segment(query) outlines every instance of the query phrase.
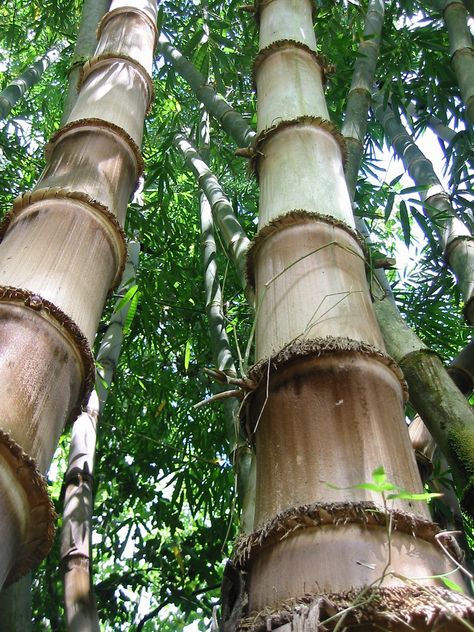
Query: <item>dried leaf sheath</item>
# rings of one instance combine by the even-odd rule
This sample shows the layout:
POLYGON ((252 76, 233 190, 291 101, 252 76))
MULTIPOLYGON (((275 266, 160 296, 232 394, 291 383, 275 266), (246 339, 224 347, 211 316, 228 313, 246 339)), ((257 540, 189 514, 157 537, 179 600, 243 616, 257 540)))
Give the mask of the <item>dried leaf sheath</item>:
MULTIPOLYGON (((152 94, 150 74, 154 39, 155 0, 139 0, 128 10, 128 3, 112 2, 111 11, 117 11, 104 27, 104 42, 99 42, 94 59, 87 66, 80 92, 66 127, 52 139, 47 152, 47 166, 33 193, 26 194, 19 199, 4 226, 4 235, 0 250, 0 283, 4 288, 0 294, 0 372, 4 389, 0 405, 0 426, 7 435, 0 444, 13 451, 17 464, 7 475, 14 481, 22 464, 33 458, 42 473, 47 470, 63 425, 74 414, 90 386, 92 370, 88 345, 92 342, 107 293, 121 275, 125 253, 122 228, 127 202, 141 169, 138 146, 141 141, 143 118, 152 94), (135 30, 140 19, 147 35, 138 46, 127 36, 129 18, 135 30)), ((50 543, 51 513, 45 488, 37 474, 35 480, 43 498, 38 505, 49 520, 37 521, 32 494, 28 511, 2 511, 0 518, 4 549, 13 551, 18 563, 11 571, 12 559, 0 559, 0 585, 10 572, 10 580, 26 571, 43 556, 50 543), (27 546, 33 526, 37 530, 35 551, 31 552, 27 546), (11 526, 20 514, 25 526, 19 530, 11 526)), ((14 493, 20 498, 26 488, 23 476, 14 493)))
MULTIPOLYGON (((374 469, 382 465, 390 480, 414 493, 423 491, 404 422, 404 385, 398 367, 386 356, 366 284, 363 252, 353 230, 354 222, 342 166, 344 152, 339 135, 329 121, 320 90, 304 85, 321 79, 317 57, 302 52, 301 43, 316 50, 311 23, 311 1, 263 0, 256 5, 261 30, 260 47, 273 49, 257 67, 258 111, 268 118, 258 124, 257 163, 260 188, 260 230, 250 251, 249 278, 255 278, 257 314, 256 331, 256 356, 260 363, 252 375, 259 385, 248 402, 247 423, 254 431, 257 454, 257 491, 254 533, 247 537, 255 543, 250 557, 234 560, 246 574, 249 608, 241 629, 259 630, 261 616, 268 631, 288 622, 288 630, 317 631, 323 620, 335 615, 327 630, 338 624, 340 607, 335 606, 330 615, 301 617, 297 605, 303 601, 316 604, 327 595, 359 594, 371 584, 393 590, 406 586, 400 577, 430 577, 453 567, 434 542, 414 537, 415 532, 391 533, 381 524, 367 528, 354 519, 354 509, 367 501, 381 505, 380 491, 357 486, 369 480, 374 469), (300 520, 288 522, 286 531, 274 540, 259 537, 271 523, 300 508, 300 520), (310 518, 310 507, 322 503, 326 520, 316 525, 310 518), (265 612, 290 610, 285 620, 265 616, 265 612), (275 121, 280 106, 284 119, 275 121), (274 77, 266 82, 265 69, 274 77), (285 68, 284 76, 273 70, 285 68)), ((427 505, 400 498, 395 506, 416 522, 430 523, 427 505)), ((368 611, 365 621, 368 631, 380 612, 368 611)), ((432 629, 426 619, 419 629, 432 629)), ((468 612, 469 600, 463 600, 464 612, 468 612)), ((435 579, 426 579, 427 585, 437 585, 435 579)), ((410 610, 416 612, 416 599, 410 610)))

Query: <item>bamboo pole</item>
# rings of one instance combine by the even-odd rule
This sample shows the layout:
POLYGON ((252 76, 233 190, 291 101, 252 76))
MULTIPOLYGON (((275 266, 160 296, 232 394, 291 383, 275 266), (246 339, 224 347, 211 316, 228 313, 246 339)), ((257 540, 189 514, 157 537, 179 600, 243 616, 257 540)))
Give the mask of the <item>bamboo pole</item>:
POLYGON ((151 64, 143 65, 145 59, 151 60, 151 51, 134 59, 135 44, 127 37, 128 23, 141 19, 143 47, 155 40, 156 0, 114 0, 99 29, 99 43, 94 57, 84 67, 79 95, 66 124, 51 140, 46 151, 47 165, 34 190, 17 199, 3 226, 3 240, 0 246, 0 378, 6 389, 0 401, 2 478, 0 484, 0 531, 3 543, 0 554, 0 585, 24 574, 46 555, 52 540, 54 517, 42 475, 47 470, 59 436, 65 423, 76 416, 94 381, 94 367, 90 350, 107 292, 120 281, 125 259, 125 244, 122 229, 127 203, 141 170, 140 145, 143 119, 152 97, 151 64))
POLYGON ((104 14, 108 11, 111 0, 84 0, 80 22, 71 66, 69 72, 68 83, 61 121, 61 125, 65 124, 76 100, 81 67, 94 52, 97 43, 96 32, 97 27, 104 14))
POLYGON ((179 50, 174 47, 164 35, 160 34, 157 46, 157 51, 187 82, 198 99, 212 116, 219 122, 222 127, 235 141, 239 147, 246 148, 251 142, 256 134, 241 115, 233 109, 221 95, 217 93, 213 87, 209 85, 206 79, 182 54, 179 50))
MULTIPOLYGON (((260 52, 255 63, 259 113, 256 166, 260 185, 260 230, 249 252, 249 275, 256 285, 256 365, 250 373, 257 385, 248 405, 247 422, 253 428, 257 455, 257 490, 254 532, 238 542, 234 564, 243 571, 249 600, 240 629, 271 630, 283 626, 303 632, 318 631, 330 617, 329 629, 357 625, 370 629, 387 626, 389 613, 396 613, 398 625, 410 622, 416 630, 432 629, 425 609, 440 611, 434 593, 453 603, 459 598, 441 587, 435 579, 424 579, 427 590, 402 581, 400 577, 431 577, 449 566, 439 551, 426 505, 398 497, 391 508, 380 508, 381 497, 372 487, 360 487, 380 465, 396 484, 415 493, 422 489, 404 421, 404 386, 398 366, 387 356, 373 312, 365 276, 363 251, 356 235, 342 165, 344 150, 340 135, 326 118, 326 110, 311 82, 300 79, 317 75, 313 66, 317 64, 322 82, 322 60, 316 56, 310 1, 274 0, 255 4, 260 25, 260 52), (265 112, 278 112, 277 99, 284 99, 285 119, 276 125, 265 112), (271 80, 278 75, 275 65, 282 69, 278 82, 285 82, 285 91, 271 80), (358 605, 356 617, 354 603, 369 597, 370 606, 358 605)), ((472 602, 462 597, 457 614, 474 618, 472 602)), ((448 615, 442 630, 463 629, 448 615)))
POLYGON ((384 108, 382 98, 378 95, 374 95, 374 110, 377 120, 383 125, 385 133, 390 140, 395 151, 402 161, 406 170, 417 186, 424 187, 420 194, 425 215, 432 220, 434 231, 437 235, 446 260, 455 275, 463 296, 465 304, 464 311, 466 319, 469 324, 474 324, 474 242, 469 229, 456 215, 452 207, 448 196, 435 173, 432 164, 419 149, 411 137, 389 107, 384 108))
POLYGON ((441 12, 448 31, 450 50, 451 62, 461 93, 461 97, 466 108, 466 118, 469 125, 474 125, 474 53, 471 35, 467 21, 468 13, 465 3, 461 0, 431 0, 433 7, 441 12))
POLYGON ((246 273, 246 252, 250 242, 242 227, 236 217, 230 202, 218 180, 187 137, 179 132, 174 138, 174 144, 184 158, 187 166, 191 169, 210 205, 212 214, 218 227, 238 274, 240 282, 247 296, 250 305, 254 304, 253 293, 247 284, 246 273))
POLYGON ((52 47, 47 53, 28 67, 15 79, 0 92, 0 120, 5 119, 18 102, 34 85, 38 83, 46 69, 55 61, 65 46, 63 42, 52 47))
MULTIPOLYGON (((110 388, 119 357, 123 339, 123 330, 130 307, 130 301, 113 313, 108 329, 105 333, 96 358, 103 369, 97 383, 97 391, 93 391, 84 410, 73 424, 70 446, 68 467, 64 477, 64 500, 63 519, 60 540, 60 553, 64 590, 65 618, 69 632, 79 632, 83 631, 100 632, 99 620, 91 580, 91 549, 93 502, 93 482, 97 429, 110 388)), ((129 242, 128 259, 118 293, 122 298, 135 281, 140 245, 136 242, 129 242)))

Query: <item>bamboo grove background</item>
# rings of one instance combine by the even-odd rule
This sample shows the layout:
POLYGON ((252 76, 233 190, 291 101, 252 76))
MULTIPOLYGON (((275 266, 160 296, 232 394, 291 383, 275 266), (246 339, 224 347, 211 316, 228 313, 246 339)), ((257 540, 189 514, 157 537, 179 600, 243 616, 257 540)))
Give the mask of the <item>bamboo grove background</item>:
MULTIPOLYGON (((177 630, 196 619, 201 630, 217 602, 223 564, 237 532, 237 497, 221 403, 193 409, 193 405, 213 393, 213 385, 203 368, 214 366, 208 332, 200 244, 199 201, 196 180, 175 148, 175 135, 181 131, 194 138, 202 113, 197 99, 179 73, 157 54, 154 66, 155 101, 146 123, 143 149, 146 167, 143 185, 129 208, 126 232, 141 244, 136 280, 127 290, 132 303, 125 319, 122 352, 100 424, 94 487, 94 583, 100 618, 106 629, 177 630)), ((59 127, 68 79, 88 54, 73 51, 82 8, 81 2, 17 2, 5 1, 0 9, 1 89, 7 87, 23 70, 55 48, 58 59, 49 64, 40 78, 1 123, 0 211, 6 214, 16 196, 32 187, 44 167, 43 146, 59 127)), ((416 266, 388 271, 400 310, 423 341, 449 363, 470 340, 470 329, 463 321, 461 296, 436 242, 436 225, 422 216, 417 192, 384 175, 385 166, 377 163, 374 150, 385 142, 383 129, 372 113, 369 118, 364 160, 355 195, 355 210, 372 229, 373 251, 394 258, 398 242, 410 244, 420 257, 416 266)), ((437 4, 427 0, 387 2, 376 78, 385 106, 389 97, 395 113, 402 113, 415 137, 429 124, 448 125, 455 134, 443 143, 453 209, 472 227, 472 140, 465 128, 467 117, 450 57, 448 35, 437 4)), ((160 2, 158 25, 163 33, 255 129, 256 120, 251 65, 257 53, 258 36, 254 19, 238 2, 160 2)), ((315 17, 318 46, 335 68, 328 78, 326 97, 331 120, 341 128, 354 64, 362 35, 366 3, 318 1, 315 17)), ((256 234, 257 188, 245 158, 235 154, 236 144, 212 118, 209 162, 249 238, 256 234)), ((252 319, 237 274, 218 239, 217 264, 221 280, 228 338, 244 372, 247 342, 252 335, 252 319)), ((33 578, 33 629, 64 630, 58 543, 33 578)), ((64 433, 48 485, 59 514, 62 509, 62 476, 66 468, 69 432, 64 433)), ((97 335, 97 350, 118 303, 112 296, 97 335)), ((433 487, 445 474, 435 467, 433 487)), ((407 413, 412 418, 415 412, 409 403, 407 413)))

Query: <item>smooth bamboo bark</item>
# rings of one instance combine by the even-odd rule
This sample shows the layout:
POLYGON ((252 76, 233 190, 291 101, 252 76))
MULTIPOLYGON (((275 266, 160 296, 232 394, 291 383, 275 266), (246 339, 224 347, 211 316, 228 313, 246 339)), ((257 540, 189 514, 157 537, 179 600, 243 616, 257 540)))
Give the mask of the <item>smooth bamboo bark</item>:
POLYGON ((30 632, 32 628, 32 614, 31 573, 28 573, 18 581, 1 591, 0 596, 0 611, 2 614, 2 623, 3 629, 9 632, 30 632))
MULTIPOLYGON (((256 3, 261 35, 256 70, 259 112, 277 111, 280 98, 286 119, 276 124, 265 116, 258 126, 256 166, 261 187, 259 232, 249 254, 249 277, 255 279, 257 312, 256 325, 256 365, 250 373, 257 385, 248 407, 247 421, 254 430, 257 455, 257 490, 254 532, 239 541, 234 562, 244 572, 249 604, 241 629, 272 630, 286 623, 302 632, 315 632, 332 616, 331 629, 347 625, 340 620, 345 610, 349 629, 355 624, 350 605, 361 595, 372 595, 376 606, 358 608, 357 623, 367 630, 387 625, 390 612, 397 612, 400 622, 416 622, 415 630, 431 630, 424 601, 431 598, 401 577, 424 577, 421 583, 452 601, 459 598, 440 587, 433 575, 450 566, 436 545, 436 527, 430 521, 427 505, 397 497, 392 508, 380 508, 381 494, 369 487, 360 487, 381 464, 390 480, 413 493, 422 489, 404 420, 404 383, 396 363, 387 356, 373 312, 365 276, 363 251, 353 229, 354 221, 342 166, 344 151, 340 136, 327 119, 319 92, 301 82, 302 77, 316 78, 313 66, 321 67, 311 40, 311 1, 274 0, 256 3), (269 63, 289 70, 283 78, 287 94, 265 76, 269 63), (300 616, 304 608, 313 615, 300 616)), ((472 603, 462 597, 458 613, 474 618, 472 603)), ((449 630, 462 628, 450 620, 449 630)), ((433 610, 440 609, 431 595, 433 610)))
POLYGON ((44 72, 57 58, 63 49, 65 44, 58 44, 43 56, 32 64, 0 92, 0 120, 5 119, 18 102, 33 86, 39 82, 44 72))
POLYGON ((247 296, 250 305, 253 305, 253 293, 248 286, 246 275, 246 253, 250 243, 248 238, 237 219, 230 202, 218 180, 187 137, 182 133, 175 135, 174 144, 183 156, 187 165, 191 169, 210 205, 212 214, 221 233, 224 242, 237 271, 242 286, 247 296))
POLYGON ((255 133, 242 116, 232 108, 222 96, 218 94, 212 86, 208 84, 205 78, 168 40, 164 35, 160 33, 157 50, 163 57, 188 83, 199 101, 203 104, 209 113, 219 122, 222 127, 235 141, 239 147, 246 148, 255 136, 255 133))
POLYGON ((448 33, 450 47, 451 63, 461 92, 461 96, 466 108, 467 123, 474 124, 474 53, 471 35, 467 21, 468 15, 465 3, 460 0, 431 0, 434 8, 441 11, 448 33))
MULTIPOLYGON (((103 369, 98 385, 99 396, 96 390, 92 393, 85 409, 74 423, 71 438, 68 468, 64 478, 64 506, 60 545, 66 620, 69 632, 100 632, 99 620, 91 580, 91 541, 92 531, 91 524, 93 509, 93 479, 97 428, 109 391, 115 369, 117 365, 123 338, 123 327, 130 308, 130 302, 112 314, 111 322, 105 334, 97 357, 103 369)), ((138 264, 139 244, 132 241, 129 245, 129 258, 123 274, 121 286, 118 292, 119 296, 123 296, 134 281, 136 268, 138 264)))
POLYGON ((352 201, 354 197, 357 180, 364 149, 364 141, 367 128, 368 113, 370 105, 384 17, 385 0, 370 0, 366 14, 362 38, 354 65, 354 69, 350 89, 348 94, 345 119, 342 129, 342 133, 347 143, 348 157, 345 171, 348 188, 352 201))
POLYGON ((63 112, 61 120, 61 125, 65 124, 77 98, 80 70, 85 61, 93 54, 96 47, 97 41, 96 33, 98 25, 104 14, 108 11, 111 0, 84 0, 81 17, 72 62, 69 73, 67 89, 63 107, 63 112))
POLYGON ((133 58, 135 44, 127 39, 127 23, 142 19, 144 44, 154 39, 147 34, 154 33, 155 0, 135 0, 131 6, 121 0, 113 0, 110 11, 120 10, 120 16, 110 20, 106 38, 115 41, 115 52, 103 54, 100 41, 95 56, 86 64, 78 97, 67 123, 50 142, 46 152, 47 166, 33 191, 20 197, 3 224, 3 239, 0 249, 0 376, 5 388, 0 404, 1 434, 0 453, 3 463, 0 499, 0 531, 3 543, 0 554, 0 585, 7 579, 12 581, 33 567, 47 552, 53 536, 53 513, 41 475, 46 471, 65 422, 74 417, 93 384, 94 370, 90 349, 107 292, 119 282, 125 261, 125 246, 122 228, 127 202, 141 170, 139 147, 143 117, 152 98, 151 69, 133 58), (111 24, 115 27, 115 39, 111 37, 111 24))
POLYGON ((411 137, 389 107, 384 109, 380 95, 375 95, 374 99, 376 116, 383 126, 386 134, 390 140, 395 151, 402 161, 408 173, 417 186, 424 187, 420 193, 425 215, 433 220, 433 230, 438 236, 445 258, 456 277, 465 302, 465 316, 468 323, 474 324, 474 242, 469 229, 456 215, 452 207, 449 199, 434 171, 432 164, 419 149, 411 137))

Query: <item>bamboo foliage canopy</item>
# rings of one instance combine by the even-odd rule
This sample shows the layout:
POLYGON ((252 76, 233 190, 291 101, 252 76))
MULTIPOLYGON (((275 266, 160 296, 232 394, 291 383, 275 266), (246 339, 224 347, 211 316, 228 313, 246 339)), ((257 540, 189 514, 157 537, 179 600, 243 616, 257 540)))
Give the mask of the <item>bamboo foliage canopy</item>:
MULTIPOLYGON (((97 111, 98 101, 86 115, 79 100, 69 119, 69 126, 60 131, 61 110, 81 13, 81 1, 49 0, 41 3, 7 0, 0 9, 0 90, 61 40, 68 42, 59 59, 45 70, 42 80, 18 102, 0 129, 0 209, 5 216, 21 193, 40 190, 42 182, 74 193, 85 169, 91 175, 89 195, 105 208, 118 208, 117 221, 140 240, 142 256, 135 287, 135 306, 125 326, 123 351, 101 424, 95 481, 94 582, 100 618, 106 629, 178 630, 188 623, 208 621, 218 598, 223 559, 230 554, 237 527, 234 480, 220 404, 191 408, 211 393, 212 386, 202 367, 212 368, 201 260, 197 183, 172 145, 176 133, 196 130, 200 115, 197 98, 176 67, 154 53, 136 53, 136 47, 153 46, 153 31, 135 21, 118 56, 112 29, 120 13, 101 23, 102 43, 81 74, 84 95, 103 88, 109 115, 97 111), (153 87, 139 69, 152 64, 154 102, 148 115, 143 141, 144 180, 125 217, 125 209, 140 166, 129 141, 140 142, 139 108, 145 111, 153 87), (108 85, 112 74, 137 97, 133 109, 108 85), (76 154, 80 136, 88 145, 71 175, 63 169, 76 154), (124 167, 107 175, 94 163, 108 164, 120 155, 124 167), (104 122, 77 127, 84 118, 104 122), (136 59, 132 70, 125 55, 136 59)), ((157 20, 162 32, 259 135, 267 129, 269 136, 257 149, 252 166, 258 170, 258 184, 245 158, 233 155, 237 145, 213 118, 209 164, 249 238, 255 237, 259 188, 270 178, 263 154, 273 155, 285 165, 301 159, 297 153, 286 155, 286 139, 295 132, 291 127, 274 132, 287 113, 274 111, 272 101, 258 105, 258 124, 255 87, 259 95, 315 58, 311 51, 317 34, 317 55, 324 53, 324 91, 317 91, 315 80, 309 81, 297 104, 306 132, 322 138, 336 152, 341 151, 334 134, 315 125, 315 117, 328 118, 341 129, 356 53, 361 42, 366 2, 317 1, 313 28, 301 34, 296 57, 274 50, 259 60, 258 21, 235 0, 207 0, 208 40, 204 40, 203 2, 161 1, 157 20), (308 107, 318 101, 319 111, 308 107)), ((471 339, 471 330, 463 321, 461 295, 438 247, 436 219, 425 218, 411 181, 396 179, 405 169, 393 160, 387 176, 390 148, 379 158, 385 135, 380 125, 369 115, 364 157, 355 195, 354 212, 365 219, 373 235, 372 260, 387 255, 396 259, 396 268, 388 272, 400 310, 428 346, 448 363, 471 339)), ((375 78, 385 99, 416 138, 422 135, 431 115, 455 132, 451 143, 442 142, 441 174, 446 164, 445 184, 454 211, 472 229, 472 173, 465 168, 473 156, 461 93, 449 62, 450 42, 440 13, 425 2, 398 0, 387 6, 375 78)), ((266 358, 295 336, 296 316, 307 323, 312 314, 295 314, 275 349, 265 301, 260 306, 261 318, 269 325, 254 333, 252 312, 246 304, 239 278, 221 246, 217 232, 217 264, 223 289, 223 311, 238 370, 246 376, 255 359, 253 340, 266 358)), ((92 264, 87 277, 76 267, 71 307, 64 305, 94 348, 95 325, 124 255, 111 221, 98 209, 90 214, 89 233, 82 233, 83 251, 107 250, 108 281, 99 287, 98 264, 92 264), (86 314, 82 307, 88 300, 97 312, 86 314)), ((351 226, 345 199, 330 185, 310 207, 299 177, 287 171, 261 193, 268 196, 260 228, 289 211, 304 210, 310 215, 291 230, 307 235, 310 250, 320 246, 310 229, 312 214, 339 213, 338 219, 351 226), (288 200, 293 191, 301 197, 297 203, 288 200)), ((33 618, 36 628, 63 629, 56 547, 35 573, 33 583, 33 618)), ((31 246, 38 245, 33 272, 50 256, 50 235, 61 230, 61 207, 52 199, 49 230, 38 228, 31 246)), ((47 478, 49 493, 58 510, 68 439, 67 428, 56 461, 47 478)), ((352 253, 345 259, 348 274, 363 264, 366 254, 346 228, 328 227, 352 253)), ((19 251, 8 235, 19 229, 22 212, 36 222, 39 201, 31 200, 28 212, 18 206, 1 247, 14 257, 19 251)), ((310 153, 303 162, 312 165, 316 179, 336 178, 338 166, 310 153)), ((330 316, 343 306, 325 289, 315 299, 330 316)), ((368 307, 356 292, 349 299, 366 314, 360 327, 369 327, 368 307)), ((64 260, 79 245, 64 227, 64 260)), ((51 303, 57 301, 58 277, 48 276, 51 303)), ((70 198, 76 220, 88 199, 70 198)), ((279 97, 288 109, 295 107, 284 84, 279 97)), ((98 332, 106 328, 114 300, 112 295, 98 332)), ((278 271, 255 270, 266 282, 278 271)), ((358 484, 367 482, 368 473, 360 470, 358 484)), ((270 42, 271 27, 263 36, 263 48, 270 42)), ((338 262, 347 252, 340 249, 333 254, 338 262)), ((326 320, 324 336, 335 334, 326 320)), ((283 39, 297 39, 298 34, 288 32, 283 39)), ((24 278, 9 284, 24 287, 24 278)), ((310 256, 299 265, 312 266, 310 256)), ((376 337, 366 343, 380 346, 376 337)), ((409 403, 406 415, 415 415, 409 403)))

